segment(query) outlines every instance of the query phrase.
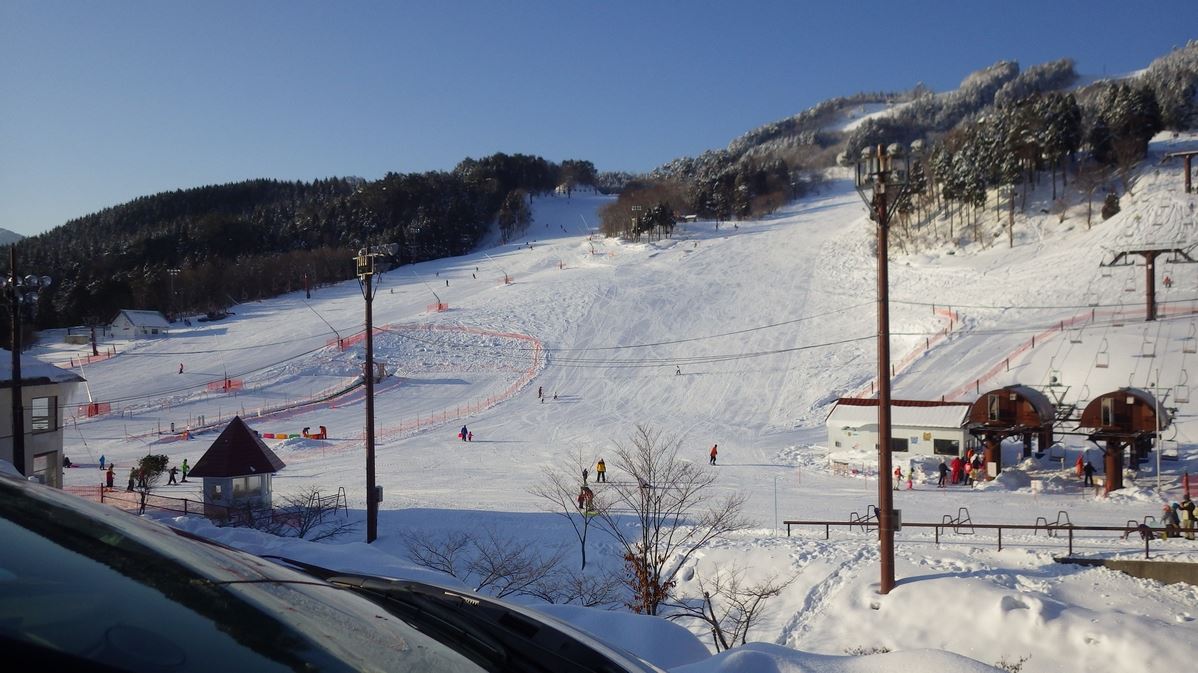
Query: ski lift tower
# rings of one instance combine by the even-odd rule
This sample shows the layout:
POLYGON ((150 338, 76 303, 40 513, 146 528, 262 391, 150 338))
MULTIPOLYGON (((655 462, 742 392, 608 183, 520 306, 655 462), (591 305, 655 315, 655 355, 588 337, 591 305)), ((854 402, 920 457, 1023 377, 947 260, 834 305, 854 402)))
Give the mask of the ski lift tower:
POLYGON ((1141 256, 1145 259, 1146 283, 1146 314, 1145 321, 1154 321, 1157 317, 1155 279, 1155 259, 1162 255, 1173 255, 1165 261, 1172 264, 1198 262, 1190 256, 1190 252, 1196 244, 1190 244, 1184 247, 1174 244, 1148 245, 1113 253, 1111 260, 1101 263, 1101 267, 1134 266, 1136 261, 1131 256, 1141 256))
POLYGON ((1198 150, 1187 150, 1175 152, 1166 153, 1162 159, 1162 163, 1175 158, 1179 158, 1183 159, 1184 167, 1184 191, 1188 194, 1192 192, 1192 180, 1191 176, 1192 170, 1192 160, 1195 155, 1198 155, 1198 150))

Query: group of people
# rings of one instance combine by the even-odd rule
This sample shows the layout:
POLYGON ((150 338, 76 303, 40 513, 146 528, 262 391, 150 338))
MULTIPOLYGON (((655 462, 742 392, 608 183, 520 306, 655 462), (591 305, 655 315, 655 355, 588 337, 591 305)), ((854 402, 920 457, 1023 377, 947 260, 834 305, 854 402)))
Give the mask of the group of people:
POLYGON ((953 458, 950 464, 942 459, 938 467, 939 475, 937 488, 945 488, 948 484, 955 485, 959 484, 968 485, 973 485, 978 475, 982 475, 982 457, 970 450, 964 459, 958 456, 953 458))
POLYGON ((469 431, 466 425, 463 425, 458 435, 459 439, 464 442, 468 442, 472 441, 473 433, 469 431))
POLYGON ((1195 512, 1195 505, 1187 492, 1181 503, 1176 502, 1163 505, 1162 512, 1162 524, 1165 529, 1163 536, 1175 538, 1184 535, 1187 540, 1195 540, 1194 532, 1196 519, 1195 512))
MULTIPOLYGON (((187 483, 187 476, 191 469, 187 459, 184 459, 180 466, 171 466, 168 472, 169 478, 167 484, 187 483), (181 474, 181 480, 176 479, 181 474)), ((140 468, 135 467, 130 469, 126 491, 131 492, 138 488, 148 488, 147 476, 140 468)), ((105 475, 105 487, 109 489, 114 488, 115 474, 115 463, 109 463, 105 475)))
MULTIPOLYGON (((582 485, 576 500, 578 508, 583 512, 589 514, 595 511, 593 504, 594 493, 587 484, 590 473, 587 467, 582 468, 582 485)), ((601 457, 594 466, 596 476, 595 483, 606 483, 606 464, 601 457)))

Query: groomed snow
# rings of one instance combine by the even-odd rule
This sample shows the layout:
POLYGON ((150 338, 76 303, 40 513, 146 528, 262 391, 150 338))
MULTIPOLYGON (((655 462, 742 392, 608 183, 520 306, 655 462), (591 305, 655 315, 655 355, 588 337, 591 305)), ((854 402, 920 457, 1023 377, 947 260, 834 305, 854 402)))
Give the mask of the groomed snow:
MULTIPOLYGON (((307 543, 178 518, 170 522, 252 552, 288 555, 341 569, 424 579, 436 576, 405 559, 404 533, 492 527, 515 541, 577 553, 566 523, 528 492, 547 467, 606 456, 641 423, 683 440, 691 460, 706 462, 708 447, 719 442, 718 490, 746 492, 754 527, 696 555, 677 591, 689 595, 717 569, 745 568, 750 578, 795 577, 748 636, 752 644, 712 657, 706 627, 683 620, 693 639, 666 622, 593 609, 553 607, 546 610, 676 672, 973 670, 1024 659, 1023 672, 1072 670, 1107 672, 1186 670, 1194 661, 1198 588, 1138 579, 1105 569, 1054 563, 1066 551, 1064 539, 1005 531, 1001 552, 991 531, 941 536, 910 527, 897 535, 897 589, 879 596, 876 537, 858 531, 799 527, 788 537, 780 519, 843 519, 877 501, 869 452, 860 453, 857 474, 835 472, 829 467, 823 422, 834 399, 867 388, 875 372, 873 236, 861 201, 850 185, 833 180, 826 189, 757 222, 685 224, 668 240, 632 244, 591 235, 606 196, 538 197, 528 238, 461 257, 401 268, 386 275, 374 305, 377 356, 390 374, 376 394, 379 483, 385 488, 377 543, 364 545, 361 532, 332 544, 307 543), (475 433, 472 443, 454 437, 462 424, 475 433), (436 300, 449 304, 445 312, 426 311, 436 300), (891 652, 846 657, 849 650, 891 652)), ((1179 475, 1193 469, 1194 407, 1184 399, 1196 318, 1176 313, 1143 323, 1143 268, 1099 266, 1116 250, 1149 243, 1193 244, 1196 197, 1182 194, 1176 167, 1155 168, 1160 153, 1198 140, 1159 138, 1124 212, 1087 230, 1084 203, 1074 203, 1063 223, 1047 213, 1045 184, 1017 222, 1013 250, 992 207, 982 215, 993 245, 943 246, 910 254, 894 249, 890 266, 895 398, 966 400, 1005 384, 1047 385, 1055 375, 1067 402, 1132 384, 1168 389, 1179 420, 1167 433, 1182 459, 1164 462, 1164 494, 1157 493, 1153 464, 1125 490, 1103 499, 1080 487, 1071 470, 1085 438, 1062 434, 1064 465, 1047 458, 1022 462, 985 487, 936 489, 932 466, 916 471, 915 489, 894 494, 905 521, 937 521, 965 506, 975 523, 1025 523, 1066 511, 1075 525, 1122 525, 1179 498, 1179 475), (951 336, 924 346, 947 325, 935 306, 958 312, 951 336), (1078 334, 1051 329, 1074 318, 1078 334)), ((324 397, 351 384, 361 364, 362 344, 342 352, 325 344, 362 330, 363 300, 355 282, 238 306, 227 320, 177 327, 168 338, 117 343, 118 356, 83 368, 92 400, 111 402, 113 413, 93 418, 66 416, 65 451, 79 465, 115 460, 120 473, 147 450, 196 462, 216 432, 195 432, 188 441, 167 433, 240 414, 259 432, 289 434, 325 425, 331 439, 268 441, 288 465, 275 479, 276 494, 345 487, 353 519, 364 518, 363 416, 360 392, 258 418, 266 410, 324 397), (227 377, 245 384, 235 395, 206 389, 227 377)), ((1170 311, 1189 311, 1198 299, 1198 267, 1164 263, 1173 285, 1157 292, 1170 311)), ((1142 557, 1142 543, 1112 534, 1077 534, 1074 552, 1088 557, 1142 557)), ((1155 558, 1194 561, 1194 541, 1154 542, 1155 558)), ((48 362, 79 355, 49 332, 34 352, 48 362)), ((614 564, 611 541, 595 533, 587 555, 593 562, 614 564)), ((98 469, 67 469, 68 486, 95 485, 98 469)), ((163 495, 198 498, 198 483, 162 488, 163 495)), ((89 400, 82 386, 73 405, 89 400)))

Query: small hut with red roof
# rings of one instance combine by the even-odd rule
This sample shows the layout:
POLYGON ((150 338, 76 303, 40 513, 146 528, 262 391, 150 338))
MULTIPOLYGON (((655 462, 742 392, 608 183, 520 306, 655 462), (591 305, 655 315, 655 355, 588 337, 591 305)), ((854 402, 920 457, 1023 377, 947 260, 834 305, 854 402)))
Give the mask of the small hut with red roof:
POLYGON ((227 518, 229 509, 269 509, 272 501, 272 475, 286 465, 239 416, 233 419, 189 472, 187 476, 202 479, 205 515, 211 518, 227 518))

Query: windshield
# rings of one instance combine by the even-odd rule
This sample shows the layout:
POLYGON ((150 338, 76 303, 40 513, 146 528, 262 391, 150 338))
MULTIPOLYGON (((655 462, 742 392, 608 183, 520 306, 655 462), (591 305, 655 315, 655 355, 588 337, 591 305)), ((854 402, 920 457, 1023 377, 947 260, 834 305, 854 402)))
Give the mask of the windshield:
POLYGON ((131 670, 194 671, 351 670, 476 671, 481 669, 446 646, 420 634, 395 616, 348 592, 247 555, 177 537, 167 529, 104 506, 87 503, 47 488, 0 478, 0 608, 0 637, 23 644, 131 670))

